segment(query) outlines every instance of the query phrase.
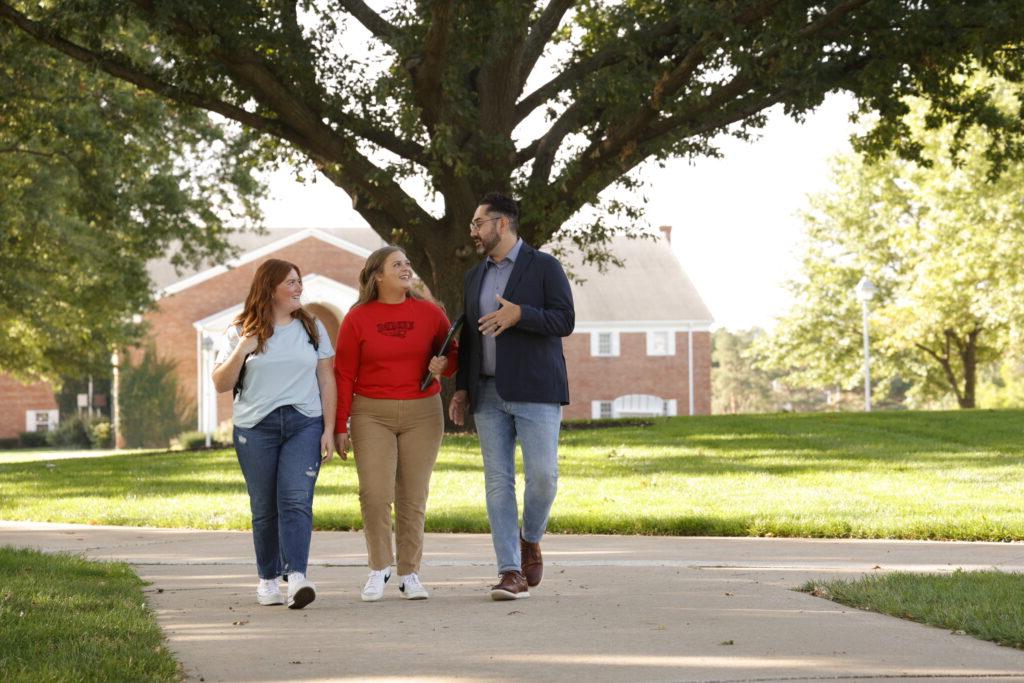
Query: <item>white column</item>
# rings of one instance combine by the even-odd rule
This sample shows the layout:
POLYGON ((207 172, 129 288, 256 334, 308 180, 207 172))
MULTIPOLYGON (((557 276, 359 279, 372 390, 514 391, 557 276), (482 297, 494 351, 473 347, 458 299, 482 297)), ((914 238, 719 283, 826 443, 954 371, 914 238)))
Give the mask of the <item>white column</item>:
POLYGON ((198 430, 207 434, 208 439, 217 426, 218 421, 216 392, 214 388, 211 374, 213 365, 214 349, 214 340, 201 328, 197 333, 198 379, 197 377, 198 430))

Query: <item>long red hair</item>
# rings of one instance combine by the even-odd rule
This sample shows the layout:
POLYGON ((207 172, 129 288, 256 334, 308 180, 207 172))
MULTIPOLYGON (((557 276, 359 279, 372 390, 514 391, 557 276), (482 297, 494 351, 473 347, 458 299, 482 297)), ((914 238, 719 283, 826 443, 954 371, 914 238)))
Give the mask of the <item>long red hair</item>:
MULTIPOLYGON (((280 259, 269 259, 260 265, 255 274, 242 311, 233 324, 240 327, 242 336, 256 335, 258 342, 255 353, 259 354, 264 351, 267 340, 273 335, 274 325, 274 314, 273 305, 275 288, 285 281, 291 271, 295 270, 301 283, 301 271, 297 265, 280 259)), ((301 320, 314 345, 319 345, 319 333, 313 317, 301 307, 291 313, 292 318, 301 320)))

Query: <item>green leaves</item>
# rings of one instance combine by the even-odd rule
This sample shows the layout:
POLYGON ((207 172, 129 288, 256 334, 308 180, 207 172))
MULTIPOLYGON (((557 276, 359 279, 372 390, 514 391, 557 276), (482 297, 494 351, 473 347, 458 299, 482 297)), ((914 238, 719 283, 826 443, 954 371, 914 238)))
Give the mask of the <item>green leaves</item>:
POLYGON ((75 376, 106 368, 111 348, 135 340, 140 332, 130 319, 150 306, 153 292, 145 266, 148 260, 169 255, 178 266, 226 256, 229 225, 240 227, 253 224, 262 187, 253 177, 250 138, 215 122, 202 110, 180 108, 66 60, 5 25, 0 31, 0 197, 0 322, 5 333, 0 338, 0 370, 26 377, 75 376))
POLYGON ((595 237, 576 241, 598 258, 609 227, 637 231, 634 223, 615 215, 592 221, 587 214, 609 188, 637 177, 645 160, 718 155, 717 136, 752 137, 765 124, 767 110, 777 105, 798 120, 838 89, 851 91, 879 118, 860 146, 880 156, 893 149, 904 157, 923 159, 924 143, 904 120, 906 96, 928 97, 934 105, 923 130, 959 126, 951 151, 970 127, 983 124, 994 130, 984 152, 993 176, 1024 155, 1024 98, 1008 109, 998 105, 998 91, 973 87, 968 76, 980 69, 1018 83, 1024 78, 1019 48, 1024 41, 1024 4, 1017 0, 856 1, 844 0, 636 0, 436 2, 337 0, 295 3, 210 0, 146 3, 117 0, 53 0, 45 5, 20 0, 0 1, 0 20, 88 65, 188 106, 218 112, 263 137, 264 159, 302 154, 351 197, 358 211, 384 238, 398 230, 432 290, 450 298, 470 260, 464 228, 482 194, 495 188, 514 192, 523 200, 523 233, 539 245, 571 223, 595 237))
MULTIPOLYGON (((835 161, 834 190, 813 198, 806 217, 807 239, 803 260, 803 278, 792 285, 798 303, 765 344, 773 366, 796 365, 798 379, 805 384, 857 386, 860 361, 859 305, 853 297, 853 285, 864 274, 881 290, 870 305, 873 352, 877 359, 872 375, 879 380, 901 376, 916 383, 910 397, 920 400, 952 394, 962 407, 974 407, 978 367, 1003 355, 1024 324, 1024 271, 1019 267, 1024 258, 1024 163, 1007 161, 1003 172, 993 181, 992 140, 1000 135, 976 126, 965 129, 956 123, 929 130, 937 107, 918 99, 907 101, 909 113, 902 121, 912 137, 920 143, 921 163, 900 159, 894 153, 875 160, 847 155, 835 161)), ((998 95, 1005 107, 1018 90, 997 79, 976 77, 969 84, 972 90, 998 95)))

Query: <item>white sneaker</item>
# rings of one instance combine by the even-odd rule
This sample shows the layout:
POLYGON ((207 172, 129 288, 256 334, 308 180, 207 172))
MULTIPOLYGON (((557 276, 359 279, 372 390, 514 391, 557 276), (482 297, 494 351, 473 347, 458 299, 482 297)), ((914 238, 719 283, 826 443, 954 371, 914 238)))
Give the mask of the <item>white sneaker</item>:
POLYGON ((383 570, 371 570, 361 594, 362 601, 378 601, 383 597, 385 584, 390 579, 391 573, 390 567, 383 570))
POLYGON ((399 590, 405 598, 413 600, 429 599, 429 594, 426 588, 422 584, 416 572, 399 576, 400 581, 399 590))
POLYGON ((272 579, 260 579, 257 589, 257 599, 259 604, 264 606, 285 604, 285 599, 281 592, 278 578, 272 579))
POLYGON ((287 606, 292 609, 301 609, 315 600, 316 596, 316 587, 312 582, 305 578, 304 574, 297 572, 290 572, 288 579, 288 595, 287 606))

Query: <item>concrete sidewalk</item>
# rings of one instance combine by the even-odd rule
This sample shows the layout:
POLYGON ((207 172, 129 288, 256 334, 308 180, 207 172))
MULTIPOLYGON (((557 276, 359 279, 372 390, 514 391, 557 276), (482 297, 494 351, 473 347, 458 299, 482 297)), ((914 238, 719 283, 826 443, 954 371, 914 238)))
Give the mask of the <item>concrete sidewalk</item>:
POLYGON ((250 533, 239 533, 0 522, 0 544, 76 552, 91 558, 129 561, 148 582, 147 597, 190 681, 456 680, 715 681, 794 681, 912 679, 935 681, 1024 681, 1024 652, 885 616, 854 610, 792 590, 806 580, 892 570, 949 571, 959 567, 1024 571, 1024 544, 585 536, 548 536, 545 540, 546 578, 527 601, 491 602, 485 589, 496 580, 490 538, 482 535, 428 535, 422 577, 433 593, 429 601, 405 602, 391 584, 381 603, 361 603, 358 593, 365 578, 365 548, 360 533, 315 532, 310 576, 319 586, 318 600, 303 611, 257 606, 254 600, 255 573, 250 533))

